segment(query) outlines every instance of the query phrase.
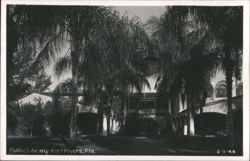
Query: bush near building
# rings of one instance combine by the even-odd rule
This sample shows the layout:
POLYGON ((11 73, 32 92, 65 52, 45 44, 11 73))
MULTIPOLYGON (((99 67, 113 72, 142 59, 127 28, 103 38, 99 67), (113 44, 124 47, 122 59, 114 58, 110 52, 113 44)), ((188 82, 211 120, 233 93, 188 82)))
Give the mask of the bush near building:
POLYGON ((126 121, 124 133, 130 135, 158 135, 164 133, 168 133, 169 131, 168 129, 167 118, 162 116, 153 117, 149 117, 141 115, 135 112, 133 113, 131 113, 127 116, 126 121))

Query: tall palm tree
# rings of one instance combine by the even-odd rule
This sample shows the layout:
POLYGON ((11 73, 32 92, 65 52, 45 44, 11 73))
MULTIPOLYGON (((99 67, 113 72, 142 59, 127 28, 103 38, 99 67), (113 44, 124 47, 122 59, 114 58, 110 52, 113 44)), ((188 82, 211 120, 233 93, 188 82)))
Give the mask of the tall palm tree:
MULTIPOLYGON (((18 38, 14 39, 19 43, 15 46, 9 48, 8 57, 11 61, 14 49, 24 47, 22 48, 30 47, 33 49, 31 54, 34 58, 34 66, 39 66, 43 62, 48 63, 51 57, 55 57, 56 54, 62 52, 68 44, 69 48, 69 53, 58 62, 55 68, 57 73, 59 74, 71 64, 71 69, 73 84, 72 108, 71 125, 71 131, 70 136, 73 137, 76 135, 76 110, 75 106, 77 99, 76 93, 77 91, 77 84, 80 78, 79 74, 80 64, 86 57, 85 51, 92 42, 99 43, 104 42, 106 39, 99 39, 102 33, 106 34, 109 29, 111 34, 112 27, 107 27, 108 22, 111 26, 117 20, 118 16, 114 16, 114 13, 109 8, 103 7, 91 7, 85 6, 81 7, 49 6, 10 6, 9 17, 10 21, 15 23, 14 27, 17 26, 18 38)), ((15 38, 15 36, 10 36, 10 38, 15 38)))
MULTIPOLYGON (((213 53, 209 52, 210 53, 204 53, 204 50, 197 49, 199 50, 197 51, 191 51, 192 56, 190 60, 184 62, 179 64, 177 68, 178 68, 179 73, 180 77, 185 80, 185 90, 187 97, 188 107, 187 105, 188 116, 191 118, 195 117, 194 116, 194 111, 198 109, 200 110, 200 113, 201 119, 203 114, 202 112, 204 106, 206 102, 207 95, 213 91, 211 91, 210 78, 216 73, 214 70, 217 63, 215 62, 217 61, 216 56, 217 52, 213 53), (197 53, 194 52, 199 52, 197 53)), ((192 130, 190 119, 189 118, 188 127, 188 132, 189 136, 194 134, 192 130)), ((203 133, 200 134, 203 135, 203 133)), ((201 122, 203 121, 202 119, 201 122)))
MULTIPOLYGON (((88 85, 99 88, 94 91, 102 91, 103 88, 109 97, 105 98, 109 100, 98 99, 105 102, 110 105, 112 105, 113 99, 114 94, 118 92, 123 102, 127 95, 130 88, 136 88, 139 92, 142 88, 143 84, 149 85, 145 78, 147 76, 149 67, 146 62, 146 58, 150 52, 148 52, 149 48, 148 45, 150 42, 147 35, 144 30, 142 24, 135 18, 130 20, 127 16, 123 16, 122 18, 118 18, 119 14, 115 13, 116 21, 111 21, 114 23, 108 23, 107 30, 98 40, 103 41, 100 45, 92 43, 92 45, 88 48, 89 52, 87 52, 87 58, 94 59, 96 63, 91 63, 86 61, 82 62, 80 74, 88 85), (119 89, 119 92, 116 90, 119 89)), ((112 20, 107 19, 108 22, 112 20)))
MULTIPOLYGON (((201 29, 197 29, 187 33, 179 35, 180 38, 177 38, 173 31, 169 25, 170 25, 166 18, 163 17, 159 20, 155 18, 151 19, 149 23, 153 28, 154 31, 152 35, 153 42, 158 46, 159 59, 156 71, 158 73, 157 75, 156 88, 162 101, 168 98, 167 104, 168 108, 172 108, 171 105, 171 99, 177 97, 181 91, 186 93, 189 99, 190 104, 188 107, 188 112, 191 116, 194 110, 190 108, 199 102, 200 102, 199 95, 207 91, 206 85, 208 81, 209 83, 210 75, 214 73, 209 71, 214 67, 216 59, 209 59, 215 57, 212 55, 216 55, 202 49, 208 46, 207 44, 210 44, 207 37, 201 29), (183 83, 186 85, 183 87, 183 83)), ((190 22, 184 25, 187 27, 194 26, 194 22, 190 21, 190 22)), ((176 131, 175 123, 172 121, 173 131, 176 131)), ((187 127, 190 129, 190 126, 187 127)), ((173 111, 174 109, 170 110, 173 111)))
POLYGON ((221 64, 226 76, 227 90, 227 103, 228 107, 227 124, 227 129, 228 135, 230 139, 230 144, 233 145, 233 124, 232 101, 232 77, 240 78, 241 66, 242 52, 243 22, 243 11, 242 7, 222 7, 224 8, 216 7, 214 8, 208 7, 204 9, 197 7, 190 8, 190 13, 196 16, 198 21, 208 24, 208 31, 214 33, 217 39, 222 42, 221 47, 222 51, 219 55, 221 59, 221 64))
POLYGON ((176 41, 178 51, 182 52, 177 52, 177 56, 181 56, 181 59, 189 57, 188 52, 185 52, 186 48, 184 36, 187 31, 192 29, 192 27, 187 27, 190 21, 194 19, 195 25, 202 29, 203 33, 211 33, 215 36, 212 38, 220 42, 219 45, 221 52, 217 52, 217 56, 216 59, 220 59, 221 64, 214 68, 222 67, 226 74, 227 89, 228 111, 228 134, 231 141, 233 140, 233 136, 232 103, 232 76, 240 77, 241 56, 242 57, 241 50, 242 52, 242 26, 243 22, 242 7, 168 7, 167 12, 163 15, 161 20, 167 24, 167 25, 160 31, 166 35, 172 35, 176 41))
MULTIPOLYGON (((73 51, 71 51, 71 54, 61 58, 57 63, 54 70, 60 75, 62 71, 70 67, 72 71, 72 78, 76 88, 78 83, 82 83, 84 89, 91 91, 95 93, 99 91, 104 87, 106 88, 109 95, 110 104, 112 104, 112 98, 114 89, 120 87, 120 89, 125 89, 129 87, 129 85, 136 86, 136 88, 141 88, 141 84, 138 81, 142 82, 147 71, 147 67, 143 59, 148 52, 147 45, 149 42, 148 38, 141 25, 135 19, 129 20, 127 16, 120 18, 118 12, 110 10, 106 8, 102 8, 92 7, 93 8, 88 8, 90 13, 92 10, 94 19, 89 26, 83 26, 86 24, 85 20, 80 20, 71 26, 80 26, 84 30, 82 35, 85 37, 77 38, 82 33, 78 30, 74 30, 69 34, 71 38, 75 36, 77 37, 71 40, 78 40, 73 44, 69 46, 79 46, 79 54, 72 55, 73 51), (76 43, 82 42, 82 44, 78 44, 76 43)), ((75 122, 76 111, 72 111, 72 123, 75 122)), ((75 124, 73 124, 73 129, 75 129, 75 124)), ((71 24, 71 18, 68 23, 71 24)), ((77 90, 74 87, 73 92, 77 90)), ((72 102, 75 104, 76 100, 72 102)))
POLYGON ((55 68, 57 73, 59 73, 66 68, 71 64, 72 81, 73 81, 72 86, 72 102, 71 121, 70 136, 75 138, 76 134, 76 117, 77 113, 76 108, 76 103, 78 98, 76 94, 77 92, 77 86, 80 77, 79 72, 81 61, 86 61, 87 58, 86 49, 93 42, 97 44, 100 33, 106 32, 102 30, 106 23, 105 19, 110 16, 109 10, 103 7, 72 7, 67 10, 69 15, 65 18, 66 23, 65 24, 65 28, 67 28, 67 33, 69 37, 70 52, 69 56, 64 57, 57 63, 55 68))

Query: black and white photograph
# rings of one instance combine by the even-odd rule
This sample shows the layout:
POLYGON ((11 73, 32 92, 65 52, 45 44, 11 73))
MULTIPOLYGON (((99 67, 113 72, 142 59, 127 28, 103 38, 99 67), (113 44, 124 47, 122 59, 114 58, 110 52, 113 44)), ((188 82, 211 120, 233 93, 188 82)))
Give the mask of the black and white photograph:
POLYGON ((62 1, 49 2, 45 1, 13 1, 3 0, 1 7, 1 152, 0 157, 7 160, 12 159, 57 159, 80 159, 117 160, 121 159, 146 160, 185 160, 189 158, 197 159, 222 160, 232 159, 241 160, 249 160, 249 2, 244 0, 227 3, 212 3, 197 5, 199 1, 171 3, 167 1, 150 2, 112 1, 94 2, 74 1, 70 2, 62 1))

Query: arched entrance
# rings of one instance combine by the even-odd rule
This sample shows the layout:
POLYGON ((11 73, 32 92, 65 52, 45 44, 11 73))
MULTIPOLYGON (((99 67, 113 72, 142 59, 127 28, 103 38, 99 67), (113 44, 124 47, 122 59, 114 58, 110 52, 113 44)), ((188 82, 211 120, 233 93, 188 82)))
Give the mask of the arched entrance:
POLYGON ((226 115, 224 114, 212 112, 207 112, 209 113, 203 113, 202 116, 203 120, 201 120, 201 115, 199 114, 195 116, 194 121, 196 134, 199 135, 201 134, 201 131, 203 131, 204 135, 224 136, 226 134, 225 130, 226 124, 226 115), (202 128, 201 130, 202 127, 201 127, 203 123, 203 130, 202 128))

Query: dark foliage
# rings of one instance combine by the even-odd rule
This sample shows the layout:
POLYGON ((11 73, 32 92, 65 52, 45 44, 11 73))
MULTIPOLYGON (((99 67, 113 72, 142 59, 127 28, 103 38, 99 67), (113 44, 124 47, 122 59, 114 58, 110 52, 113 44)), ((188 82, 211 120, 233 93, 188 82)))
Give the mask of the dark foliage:
POLYGON ((163 117, 151 118, 142 116, 137 113, 132 113, 127 116, 125 126, 124 133, 130 135, 157 135, 161 133, 166 133, 170 132, 170 127, 171 126, 167 125, 167 119, 163 117))
POLYGON ((67 136, 69 135, 69 131, 70 113, 70 109, 69 111, 70 106, 70 102, 65 101, 64 103, 60 102, 54 103, 54 104, 50 102, 46 104, 46 108, 48 112, 47 117, 48 124, 50 129, 50 135, 55 136, 67 136))
POLYGON ((46 135, 47 131, 46 130, 46 113, 44 109, 42 107, 40 103, 36 104, 38 105, 26 104, 21 107, 17 104, 9 105, 7 115, 7 122, 8 134, 11 135, 33 136, 42 136, 46 135))
POLYGON ((7 130, 8 128, 7 134, 10 135, 15 135, 15 129, 16 129, 18 125, 18 121, 17 118, 13 112, 9 110, 7 110, 7 130))
POLYGON ((80 113, 79 115, 78 113, 77 120, 77 126, 81 134, 94 134, 96 133, 97 119, 97 114, 93 113, 80 113))

